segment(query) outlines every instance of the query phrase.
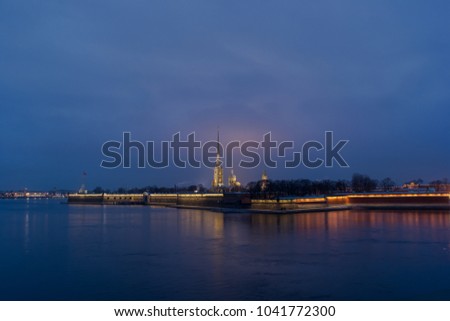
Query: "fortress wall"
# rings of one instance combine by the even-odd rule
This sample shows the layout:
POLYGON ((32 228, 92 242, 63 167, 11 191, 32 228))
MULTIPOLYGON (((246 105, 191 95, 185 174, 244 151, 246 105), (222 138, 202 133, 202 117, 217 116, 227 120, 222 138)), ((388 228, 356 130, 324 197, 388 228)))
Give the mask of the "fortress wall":
POLYGON ((250 203, 248 194, 230 193, 222 193, 200 194, 195 193, 193 194, 149 194, 147 202, 148 204, 159 205, 169 205, 173 206, 177 205, 182 206, 217 207, 241 207, 250 203))
POLYGON ((348 198, 349 204, 449 204, 449 194, 368 194, 366 195, 362 194, 360 195, 349 195, 348 198))
POLYGON ((326 198, 327 204, 332 205, 345 205, 349 204, 349 199, 347 195, 343 196, 327 196, 326 198))
POLYGON ((144 204, 144 198, 143 194, 68 194, 68 203, 93 204, 144 204))
POLYGON ((69 194, 68 197, 68 202, 71 203, 84 203, 101 204, 103 201, 103 194, 69 194))
POLYGON ((354 194, 342 196, 334 196, 310 198, 270 199, 250 199, 250 195, 245 193, 230 193, 198 194, 193 194, 88 194, 69 194, 68 199, 68 203, 91 204, 142 204, 172 206, 222 207, 235 208, 245 208, 250 207, 253 209, 288 210, 330 205, 387 204, 394 204, 398 205, 407 204, 416 204, 420 205, 433 204, 439 204, 448 205, 450 202, 449 194, 445 193, 415 194, 354 194))
POLYGON ((104 194, 103 197, 103 203, 106 204, 144 204, 144 195, 142 194, 104 194))

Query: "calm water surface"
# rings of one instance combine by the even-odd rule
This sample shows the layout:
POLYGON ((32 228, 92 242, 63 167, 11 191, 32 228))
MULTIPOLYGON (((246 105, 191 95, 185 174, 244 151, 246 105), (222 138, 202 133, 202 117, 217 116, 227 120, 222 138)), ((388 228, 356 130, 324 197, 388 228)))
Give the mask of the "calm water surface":
POLYGON ((56 200, 0 200, 0 300, 349 300, 450 300, 450 211, 390 211, 351 211, 289 215, 226 214, 195 210, 183 210, 137 206, 92 206, 63 204, 56 200))

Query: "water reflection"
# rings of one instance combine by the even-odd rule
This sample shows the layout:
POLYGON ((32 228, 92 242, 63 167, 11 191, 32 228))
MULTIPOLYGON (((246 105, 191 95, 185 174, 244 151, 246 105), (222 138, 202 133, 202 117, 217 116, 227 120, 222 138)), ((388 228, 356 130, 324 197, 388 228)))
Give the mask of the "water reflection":
POLYGON ((24 250, 26 254, 28 254, 30 249, 29 247, 30 245, 30 216, 28 204, 27 205, 25 212, 24 232, 24 250))
POLYGON ((208 211, 194 210, 178 210, 177 217, 178 225, 181 233, 187 236, 201 236, 207 238, 223 238, 224 222, 224 213, 216 213, 208 211))
POLYGON ((450 278, 447 271, 450 267, 450 216, 448 211, 348 211, 291 215, 241 214, 227 214, 205 211, 135 206, 71 206, 52 201, 6 201, 0 203, 0 252, 3 258, 0 264, 0 299, 142 300, 275 299, 279 300, 350 299, 450 299, 450 278))

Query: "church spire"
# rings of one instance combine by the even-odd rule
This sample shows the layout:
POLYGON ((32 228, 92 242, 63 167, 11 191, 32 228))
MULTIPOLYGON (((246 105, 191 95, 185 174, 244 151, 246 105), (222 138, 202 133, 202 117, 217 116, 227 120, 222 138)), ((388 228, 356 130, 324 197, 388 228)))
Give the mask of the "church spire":
POLYGON ((220 147, 219 132, 219 125, 217 128, 217 154, 219 158, 220 156, 220 147))
POLYGON ((220 140, 219 131, 219 126, 217 129, 217 152, 216 163, 214 169, 214 174, 212 184, 213 190, 218 191, 222 190, 223 184, 223 169, 221 163, 220 156, 221 158, 220 147, 220 143, 219 138, 220 140))

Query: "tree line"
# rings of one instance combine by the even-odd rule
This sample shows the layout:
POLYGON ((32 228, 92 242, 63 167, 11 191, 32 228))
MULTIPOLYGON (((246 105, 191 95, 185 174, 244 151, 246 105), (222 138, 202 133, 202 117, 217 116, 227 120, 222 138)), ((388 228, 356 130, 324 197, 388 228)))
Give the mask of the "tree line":
MULTIPOLYGON (((387 177, 381 180, 377 180, 363 174, 355 173, 350 180, 332 180, 328 179, 320 180, 301 179, 285 180, 280 180, 256 181, 248 183, 245 187, 241 187, 238 191, 247 192, 253 195, 261 195, 265 197, 282 196, 303 196, 326 195, 352 193, 368 193, 376 191, 385 192, 393 191, 398 186, 391 178, 387 177)), ((124 194, 128 193, 141 194, 145 192, 150 193, 205 193, 209 191, 202 184, 179 187, 181 186, 166 187, 152 186, 128 188, 121 187, 115 190, 104 189, 101 187, 96 187, 91 193, 115 193, 124 194)), ((443 179, 430 182, 429 186, 433 186, 436 191, 442 191, 448 189, 448 179, 443 179)), ((424 184, 421 178, 409 181, 418 184, 424 184)))

